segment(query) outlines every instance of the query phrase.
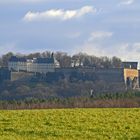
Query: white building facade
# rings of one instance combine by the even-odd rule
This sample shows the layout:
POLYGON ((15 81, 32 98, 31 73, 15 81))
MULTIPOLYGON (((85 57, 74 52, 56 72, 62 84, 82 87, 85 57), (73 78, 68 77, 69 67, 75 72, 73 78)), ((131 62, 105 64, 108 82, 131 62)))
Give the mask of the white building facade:
POLYGON ((59 68, 60 66, 59 62, 52 56, 48 58, 39 58, 31 59, 19 58, 14 56, 12 57, 11 57, 8 63, 8 66, 9 70, 14 71, 18 71, 16 72, 22 71, 36 73, 40 73, 45 74, 49 72, 55 72, 55 68, 59 68))

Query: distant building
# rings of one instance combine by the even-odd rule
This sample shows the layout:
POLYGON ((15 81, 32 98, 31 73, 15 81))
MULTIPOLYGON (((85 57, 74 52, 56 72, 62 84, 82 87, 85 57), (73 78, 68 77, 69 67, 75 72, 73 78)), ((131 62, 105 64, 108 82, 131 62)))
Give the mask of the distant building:
POLYGON ((138 62, 122 62, 122 66, 123 68, 132 69, 137 69, 138 67, 138 62))
POLYGON ((14 71, 27 71, 27 60, 24 58, 19 58, 15 56, 13 56, 9 59, 8 66, 9 70, 14 71))
POLYGON ((9 68, 2 68, 4 67, 0 68, 0 83, 1 83, 7 80, 11 80, 11 72, 7 69, 9 68))
POLYGON ((80 60, 72 60, 71 65, 71 67, 80 67, 84 65, 82 64, 84 63, 80 62, 80 60))
POLYGON ((9 70, 14 71, 19 71, 17 72, 22 71, 28 72, 39 73, 43 73, 45 74, 49 72, 54 72, 55 70, 55 68, 59 68, 60 66, 58 61, 54 58, 53 53, 52 56, 47 58, 35 58, 31 59, 19 58, 15 56, 14 56, 9 59, 8 66, 9 70))

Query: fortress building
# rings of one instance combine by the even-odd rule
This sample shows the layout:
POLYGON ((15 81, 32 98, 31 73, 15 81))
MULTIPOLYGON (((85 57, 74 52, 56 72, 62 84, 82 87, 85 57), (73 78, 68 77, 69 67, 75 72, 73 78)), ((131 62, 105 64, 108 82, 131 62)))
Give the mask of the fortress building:
POLYGON ((88 67, 84 67, 81 62, 77 61, 72 63, 71 67, 63 68, 61 68, 59 62, 54 58, 53 53, 50 57, 44 58, 35 58, 31 59, 21 58, 14 56, 11 57, 8 63, 8 67, 11 72, 12 78, 10 79, 15 80, 21 79, 26 79, 30 77, 30 75, 32 75, 36 76, 37 74, 41 75, 42 79, 46 79, 49 81, 48 79, 52 79, 55 80, 57 76, 58 78, 59 79, 64 78, 70 81, 80 81, 78 80, 87 81, 93 81, 97 82, 98 81, 102 81, 106 83, 106 84, 115 83, 121 83, 128 88, 135 88, 133 89, 139 88, 139 73, 140 73, 138 69, 137 68, 138 63, 136 62, 122 62, 122 67, 118 68, 106 68, 88 67))
POLYGON ((24 72, 39 73, 45 74, 49 72, 54 72, 55 70, 55 68, 59 68, 60 66, 58 61, 54 58, 53 53, 52 56, 47 58, 35 58, 31 59, 21 58, 14 56, 11 57, 8 63, 8 69, 12 71, 18 72, 22 71, 24 72))

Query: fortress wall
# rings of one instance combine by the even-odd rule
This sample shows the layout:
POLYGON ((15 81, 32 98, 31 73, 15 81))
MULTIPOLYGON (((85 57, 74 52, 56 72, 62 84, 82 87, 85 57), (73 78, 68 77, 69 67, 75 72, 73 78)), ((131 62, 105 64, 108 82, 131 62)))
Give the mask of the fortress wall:
POLYGON ((95 72, 95 73, 98 78, 98 80, 104 81, 107 82, 123 82, 124 84, 124 76, 123 69, 109 68, 111 69, 97 69, 95 72))
POLYGON ((70 76, 72 73, 76 72, 90 76, 89 75, 92 77, 94 76, 95 78, 92 79, 99 80, 107 82, 119 82, 124 83, 124 70, 119 68, 118 69, 114 68, 107 68, 109 69, 101 68, 62 68, 60 69, 56 69, 56 72, 60 72, 64 74, 65 76, 68 75, 70 76))
POLYGON ((6 68, 0 68, 0 83, 6 80, 10 80, 11 78, 11 71, 10 71, 6 68))
MULTIPOLYGON (((129 69, 117 68, 119 69, 113 68, 107 68, 109 69, 101 68, 80 68, 76 67, 78 68, 61 68, 55 69, 55 73, 51 76, 59 76, 57 77, 64 75, 64 77, 68 79, 72 77, 75 78, 77 78, 77 80, 82 80, 99 81, 103 81, 107 83, 115 83, 126 84, 126 81, 127 77, 132 78, 136 77, 139 78, 139 71, 134 69, 129 69)), ((27 80, 31 78, 34 74, 33 73, 21 72, 12 72, 11 75, 11 80, 13 81, 18 80, 22 81, 23 80, 27 80)))
POLYGON ((21 72, 11 72, 11 81, 21 80, 21 81, 26 79, 26 80, 33 76, 34 74, 33 73, 21 72))

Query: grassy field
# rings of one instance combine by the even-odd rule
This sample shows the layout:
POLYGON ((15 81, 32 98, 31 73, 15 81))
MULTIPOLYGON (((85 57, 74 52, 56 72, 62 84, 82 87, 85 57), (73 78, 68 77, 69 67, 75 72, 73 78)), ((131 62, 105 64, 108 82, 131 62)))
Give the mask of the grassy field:
POLYGON ((51 109, 49 110, 25 110, 19 111, 0 111, 0 140, 49 140, 54 139, 61 140, 73 139, 78 140, 85 139, 85 140, 89 139, 106 140, 110 139, 115 140, 119 139, 122 140, 126 140, 130 139, 135 140, 140 140, 140 109, 51 109))

